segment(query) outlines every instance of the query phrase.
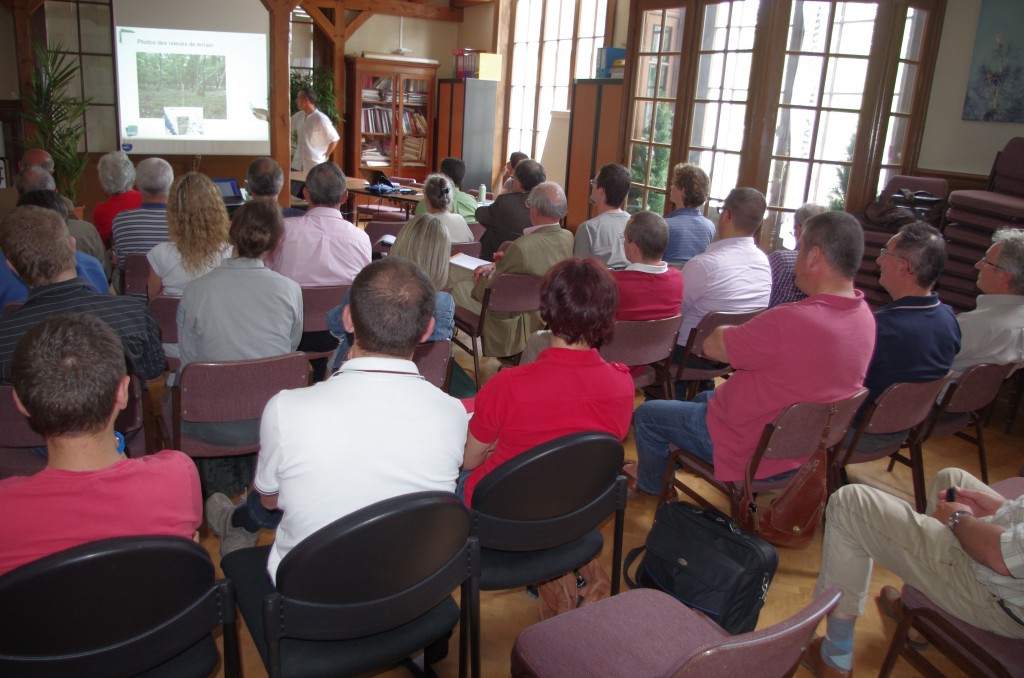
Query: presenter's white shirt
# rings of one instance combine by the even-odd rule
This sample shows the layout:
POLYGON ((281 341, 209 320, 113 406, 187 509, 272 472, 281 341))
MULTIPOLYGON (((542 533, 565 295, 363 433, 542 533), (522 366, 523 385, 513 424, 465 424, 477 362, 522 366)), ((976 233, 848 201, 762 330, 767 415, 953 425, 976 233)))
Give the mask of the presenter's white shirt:
POLYGON ((292 160, 292 169, 300 170, 306 173, 316 165, 327 161, 326 151, 329 145, 340 138, 338 132, 325 114, 318 110, 314 110, 311 114, 307 115, 300 111, 292 116, 292 125, 296 132, 297 144, 292 160))
POLYGON ((282 391, 268 402, 261 421, 261 446, 254 486, 262 494, 278 494, 278 507, 284 511, 268 561, 268 571, 273 581, 281 559, 304 538, 337 519, 384 499, 421 491, 454 491, 467 435, 467 414, 461 403, 421 378, 413 361, 383 358, 357 358, 347 361, 336 374, 312 387, 282 391))

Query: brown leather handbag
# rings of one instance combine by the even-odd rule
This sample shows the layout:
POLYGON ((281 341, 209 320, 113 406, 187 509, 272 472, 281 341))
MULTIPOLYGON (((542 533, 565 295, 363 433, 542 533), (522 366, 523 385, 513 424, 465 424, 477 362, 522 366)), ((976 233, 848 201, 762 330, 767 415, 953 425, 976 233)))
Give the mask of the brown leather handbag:
POLYGON ((744 508, 741 522, 745 528, 751 530, 773 545, 789 547, 801 547, 810 541, 821 521, 827 499, 826 473, 827 463, 827 451, 824 438, 816 450, 806 461, 789 482, 772 501, 768 508, 759 514, 749 488, 749 481, 745 486, 744 508))

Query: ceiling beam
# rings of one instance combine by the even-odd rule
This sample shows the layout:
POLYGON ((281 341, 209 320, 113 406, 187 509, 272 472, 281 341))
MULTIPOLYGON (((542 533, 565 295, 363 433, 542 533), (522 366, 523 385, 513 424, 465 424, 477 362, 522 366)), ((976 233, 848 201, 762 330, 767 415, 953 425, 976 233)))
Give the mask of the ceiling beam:
POLYGON ((356 14, 351 21, 348 22, 344 30, 344 38, 346 41, 350 40, 355 31, 359 29, 364 24, 373 16, 373 12, 367 11, 361 11, 356 14))
POLYGON ((313 5, 323 8, 339 9, 353 11, 367 11, 378 14, 454 22, 459 23, 463 22, 463 12, 461 8, 452 8, 421 4, 405 0, 306 0, 305 4, 313 5))

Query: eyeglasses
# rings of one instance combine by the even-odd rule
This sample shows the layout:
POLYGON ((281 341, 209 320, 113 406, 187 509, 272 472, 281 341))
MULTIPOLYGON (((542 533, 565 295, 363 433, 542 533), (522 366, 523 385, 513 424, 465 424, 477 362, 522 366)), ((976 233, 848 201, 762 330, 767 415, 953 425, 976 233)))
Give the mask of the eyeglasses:
POLYGON ((717 206, 714 208, 717 215, 721 216, 724 212, 729 211, 729 208, 724 204, 717 206))
POLYGON ((529 198, 528 197, 525 201, 525 205, 528 209, 529 208, 531 207, 531 203, 529 198))
POLYGON ((589 181, 589 183, 592 188, 597 186, 598 185, 596 177, 592 177, 589 181))
POLYGON ((986 256, 983 256, 978 263, 991 267, 998 270, 1004 271, 1007 270, 1003 267, 988 260, 986 256))
POLYGON ((906 257, 892 252, 885 247, 880 248, 880 257, 885 256, 889 256, 906 261, 910 261, 906 257))

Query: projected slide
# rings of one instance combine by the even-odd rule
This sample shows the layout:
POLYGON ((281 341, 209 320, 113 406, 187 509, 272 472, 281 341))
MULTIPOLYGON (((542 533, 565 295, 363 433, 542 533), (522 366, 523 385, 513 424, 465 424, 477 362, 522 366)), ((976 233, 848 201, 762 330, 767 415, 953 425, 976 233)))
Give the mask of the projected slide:
POLYGON ((137 27, 117 27, 116 32, 121 144, 130 144, 135 153, 265 154, 269 151, 269 130, 266 111, 268 103, 266 35, 261 34, 162 29, 137 27))

